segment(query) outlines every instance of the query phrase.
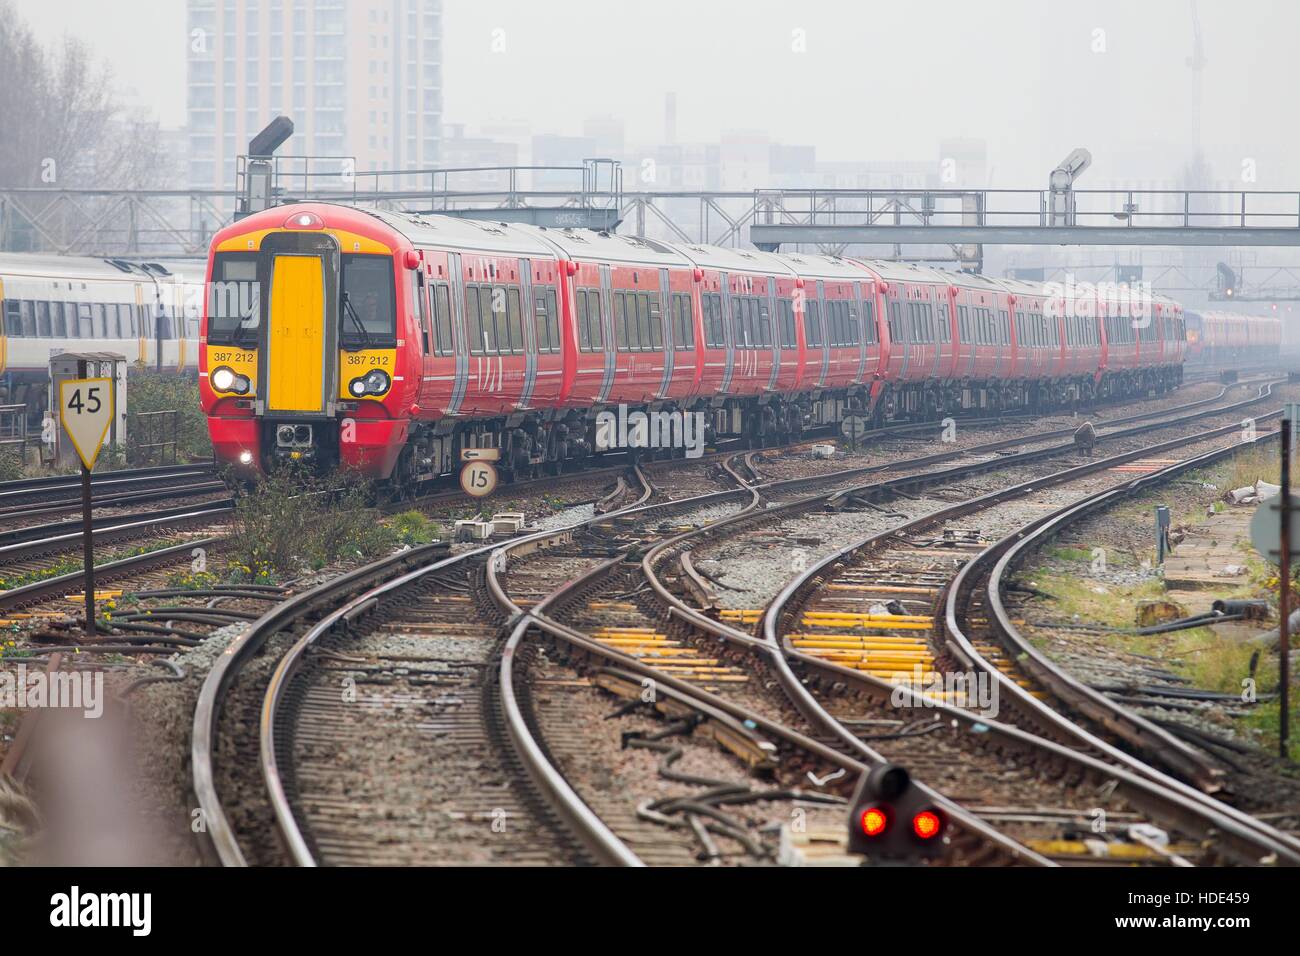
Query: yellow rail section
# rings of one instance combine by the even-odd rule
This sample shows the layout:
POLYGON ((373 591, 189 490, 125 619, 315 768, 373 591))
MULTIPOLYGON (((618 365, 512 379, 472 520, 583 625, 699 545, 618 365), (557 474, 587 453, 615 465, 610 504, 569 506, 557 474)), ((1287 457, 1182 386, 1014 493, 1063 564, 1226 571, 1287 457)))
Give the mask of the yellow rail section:
MULTIPOLYGON (((671 676, 707 685, 747 682, 748 676, 742 671, 722 663, 719 658, 703 656, 694 648, 650 627, 622 626, 605 626, 590 632, 591 637, 603 645, 626 654, 646 663, 671 676)), ((635 605, 626 603, 596 601, 587 605, 591 610, 636 611, 635 605)))

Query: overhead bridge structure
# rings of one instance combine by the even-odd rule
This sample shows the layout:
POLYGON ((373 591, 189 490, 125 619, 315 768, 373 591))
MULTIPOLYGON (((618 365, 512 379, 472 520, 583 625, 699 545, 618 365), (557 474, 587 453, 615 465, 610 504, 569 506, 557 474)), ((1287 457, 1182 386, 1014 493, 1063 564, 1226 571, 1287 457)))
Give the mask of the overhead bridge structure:
MULTIPOLYGON (((895 258, 979 265, 984 245, 1300 246, 1300 190, 1222 190, 762 189, 743 191, 658 189, 625 190, 619 163, 601 158, 570 167, 509 167, 362 172, 347 157, 272 157, 268 201, 322 200, 392 211, 432 213, 564 228, 589 228, 691 243, 792 250, 797 247, 837 254, 854 245, 893 245, 895 258)), ((189 257, 205 254, 210 235, 235 218, 240 201, 246 199, 250 162, 241 157, 237 188, 176 190, 0 189, 0 249, 104 256, 189 257)))

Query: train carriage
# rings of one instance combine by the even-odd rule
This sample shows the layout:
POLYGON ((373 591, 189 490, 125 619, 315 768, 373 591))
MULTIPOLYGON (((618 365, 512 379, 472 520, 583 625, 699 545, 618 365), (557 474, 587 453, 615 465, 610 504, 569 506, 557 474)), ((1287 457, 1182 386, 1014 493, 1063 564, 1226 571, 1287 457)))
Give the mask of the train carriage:
POLYGON ((600 412, 620 404, 655 415, 704 412, 708 436, 733 436, 757 445, 791 438, 807 427, 836 424, 847 414, 868 414, 878 422, 936 417, 966 410, 1052 409, 1095 399, 1154 393, 1177 383, 1186 346, 1178 304, 1158 298, 1147 322, 1133 303, 1104 292, 1081 304, 1049 286, 944 272, 917 266, 802 253, 780 254, 673 243, 603 233, 381 212, 312 203, 273 208, 241 220, 215 237, 211 270, 215 289, 203 327, 201 393, 219 457, 255 472, 288 458, 323 468, 344 464, 403 486, 453 469, 465 447, 497 448, 506 477, 564 468, 599 452, 595 423, 600 412))
POLYGON ((129 261, 11 253, 0 257, 0 405, 26 405, 29 427, 36 427, 49 406, 48 369, 51 355, 63 352, 108 352, 122 355, 134 369, 193 373, 198 365, 197 346, 202 307, 201 263, 134 263, 129 261))

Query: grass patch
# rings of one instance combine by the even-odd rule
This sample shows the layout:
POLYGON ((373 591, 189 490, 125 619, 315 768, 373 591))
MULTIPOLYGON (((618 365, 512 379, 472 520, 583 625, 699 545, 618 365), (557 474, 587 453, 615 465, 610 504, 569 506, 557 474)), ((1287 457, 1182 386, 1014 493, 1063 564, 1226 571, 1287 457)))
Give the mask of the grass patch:
POLYGON ((371 503, 375 498, 370 484, 341 474, 325 480, 304 474, 292 466, 283 466, 259 482, 250 493, 237 500, 233 526, 230 583, 270 583, 344 559, 376 557, 403 545, 423 544, 438 537, 443 529, 420 512, 409 511, 384 520, 371 503))
MULTIPOLYGON (((54 564, 8 577, 0 576, 0 591, 10 590, 28 584, 83 570, 83 565, 81 555, 60 557, 54 564)), ((96 553, 95 568, 125 558, 132 557, 173 546, 174 542, 166 541, 157 541, 120 550, 96 553)))
POLYGON ((412 546, 428 543, 439 538, 442 533, 441 526, 422 512, 415 510, 410 510, 390 517, 385 522, 400 544, 412 546))

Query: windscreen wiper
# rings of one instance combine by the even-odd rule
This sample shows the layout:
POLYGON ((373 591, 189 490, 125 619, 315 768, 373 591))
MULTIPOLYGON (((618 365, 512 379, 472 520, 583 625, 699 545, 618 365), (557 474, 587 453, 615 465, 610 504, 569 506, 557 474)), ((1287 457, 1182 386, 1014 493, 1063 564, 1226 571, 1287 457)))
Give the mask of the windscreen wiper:
POLYGON ((365 348, 372 348, 373 345, 371 337, 351 303, 348 292, 344 292, 341 297, 341 300, 345 310, 358 330, 361 334, 365 348))
POLYGON ((246 349, 251 346, 245 344, 245 333, 251 332, 253 339, 252 346, 257 346, 257 336, 258 326, 247 326, 243 323, 254 316, 251 309, 248 313, 242 316, 239 324, 236 328, 233 338, 235 347, 242 349, 246 349))

